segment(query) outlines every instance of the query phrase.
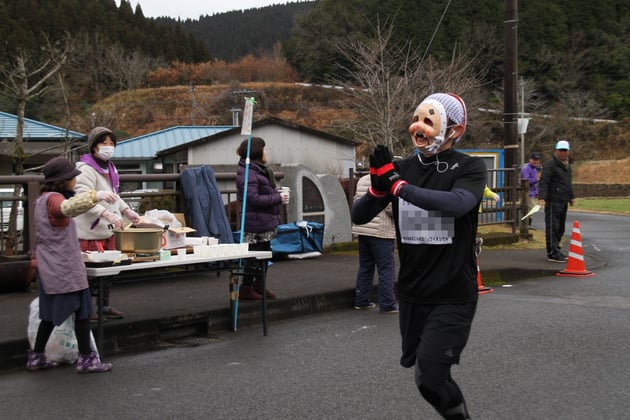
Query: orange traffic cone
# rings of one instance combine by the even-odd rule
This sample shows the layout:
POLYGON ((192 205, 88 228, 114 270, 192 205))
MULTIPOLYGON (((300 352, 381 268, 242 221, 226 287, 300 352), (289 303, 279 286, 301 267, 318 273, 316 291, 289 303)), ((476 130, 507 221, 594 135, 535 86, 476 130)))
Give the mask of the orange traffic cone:
POLYGON ((584 260, 580 227, 578 221, 574 221, 574 222, 570 244, 567 264, 565 269, 556 273, 557 276, 574 276, 578 277, 593 276, 593 272, 586 270, 584 260))
POLYGON ((484 294, 493 292, 493 289, 482 284, 481 271, 480 273, 479 261, 478 256, 476 260, 477 262, 477 275, 478 293, 480 294, 484 294))

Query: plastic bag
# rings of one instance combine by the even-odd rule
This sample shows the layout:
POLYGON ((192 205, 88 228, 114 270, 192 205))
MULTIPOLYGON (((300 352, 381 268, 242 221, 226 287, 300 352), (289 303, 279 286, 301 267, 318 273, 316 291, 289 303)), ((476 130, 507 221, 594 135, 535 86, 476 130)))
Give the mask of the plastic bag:
POLYGON ((157 227, 164 228, 165 226, 169 226, 169 228, 178 228, 182 227, 182 223, 175 217, 175 215, 166 210, 153 209, 146 212, 145 213, 140 224, 136 225, 139 227, 157 227))
MULTIPOLYGON (((74 329, 74 316, 72 315, 60 325, 54 328, 46 345, 45 352, 46 358, 51 361, 71 364, 76 362, 78 358, 78 345, 74 329)), ((27 334, 31 349, 34 348, 36 337, 40 322, 39 313, 39 299, 35 298, 30 304, 29 320, 27 330, 27 334)), ((91 333, 90 340, 91 347, 95 352, 97 349, 93 334, 91 333)))

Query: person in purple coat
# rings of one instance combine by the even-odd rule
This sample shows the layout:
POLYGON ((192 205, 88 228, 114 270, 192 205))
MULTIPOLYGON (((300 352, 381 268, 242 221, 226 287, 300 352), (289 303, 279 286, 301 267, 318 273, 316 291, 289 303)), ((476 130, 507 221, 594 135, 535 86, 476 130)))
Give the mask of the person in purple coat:
MULTIPOLYGON (((280 213, 282 205, 289 202, 290 195, 287 191, 280 192, 276 187, 273 171, 267 164, 267 153, 265 147, 265 141, 259 137, 251 137, 249 157, 250 157, 249 172, 247 182, 247 194, 244 225, 243 230, 243 243, 249 243, 249 249, 255 251, 271 251, 271 241, 277 234, 276 228, 281 222, 280 213)), ((261 276, 257 275, 246 275, 243 279, 239 294, 239 299, 252 300, 261 300, 263 291, 261 276)), ((245 177, 248 140, 246 139, 238 146, 237 153, 240 157, 236 178, 237 194, 238 201, 242 204, 245 191, 245 177)), ((244 266, 245 272, 256 273, 261 270, 260 262, 247 260, 244 266)), ((276 299, 275 294, 267 290, 265 295, 270 299, 276 299)))
MULTIPOLYGON (((529 161, 521 170, 521 179, 527 180, 529 184, 528 199, 528 212, 537 204, 536 201, 538 193, 538 185, 541 174, 541 154, 538 152, 532 152, 529 157, 529 161)), ((528 224, 531 229, 532 219, 530 215, 528 219, 528 224)))

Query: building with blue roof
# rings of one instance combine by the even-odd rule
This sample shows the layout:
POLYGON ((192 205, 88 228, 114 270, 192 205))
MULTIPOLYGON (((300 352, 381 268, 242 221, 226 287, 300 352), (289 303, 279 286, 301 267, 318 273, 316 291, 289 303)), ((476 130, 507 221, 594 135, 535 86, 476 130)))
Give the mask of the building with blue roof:
POLYGON ((155 132, 121 141, 117 144, 115 156, 116 163, 128 160, 138 161, 141 160, 154 160, 157 156, 158 152, 187 144, 194 141, 208 137, 233 128, 232 126, 175 126, 155 132))
MULTIPOLYGON (((178 173, 188 166, 209 165, 219 169, 232 170, 238 161, 236 150, 241 141, 246 138, 241 132, 241 126, 176 126, 125 140, 119 140, 113 159, 120 173, 178 173)), ((357 141, 345 138, 276 118, 269 118, 252 123, 252 135, 265 138, 270 164, 296 163, 306 164, 318 173, 341 175, 347 174, 349 168, 354 168, 357 141)))
MULTIPOLYGON (((26 170, 39 167, 52 158, 60 155, 64 155, 71 158, 75 157, 78 153, 77 149, 85 144, 86 135, 81 133, 27 118, 24 118, 23 141, 23 146, 26 157, 23 164, 26 170)), ((14 173, 13 162, 15 151, 15 139, 17 135, 17 127, 18 119, 16 115, 0 111, 0 174, 8 175, 14 173)))

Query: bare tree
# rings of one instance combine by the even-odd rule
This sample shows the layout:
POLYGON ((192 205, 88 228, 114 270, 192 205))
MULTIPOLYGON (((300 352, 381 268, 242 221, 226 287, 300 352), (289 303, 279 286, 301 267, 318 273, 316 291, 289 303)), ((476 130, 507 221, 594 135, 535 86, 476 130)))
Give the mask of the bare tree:
POLYGON ((112 79, 119 90, 132 90, 141 87, 146 78, 147 73, 162 64, 162 61, 143 54, 138 50, 129 53, 121 46, 117 44, 109 47, 106 52, 106 61, 108 64, 105 70, 107 75, 112 79))
POLYGON ((83 100, 90 101, 96 101, 101 99, 111 93, 108 87, 109 83, 108 77, 106 73, 108 64, 105 52, 107 50, 110 43, 103 35, 97 32, 92 34, 85 32, 81 32, 75 36, 74 41, 75 47, 72 54, 68 61, 68 74, 72 74, 72 85, 81 93, 83 100))
POLYGON ((400 149, 399 141, 401 130, 409 119, 409 110, 416 101, 414 89, 410 89, 414 82, 416 72, 420 67, 409 45, 390 45, 393 31, 392 25, 387 25, 383 28, 379 25, 374 30, 374 37, 367 41, 351 40, 338 44, 337 48, 348 61, 349 65, 343 69, 350 77, 350 81, 335 80, 331 83, 344 87, 344 91, 350 96, 359 115, 356 121, 346 125, 357 139, 370 145, 385 144, 392 150, 400 149))
POLYGON ((350 81, 337 80, 332 83, 343 87, 350 96, 359 115, 357 119, 347 124, 347 128, 361 141, 368 146, 385 143, 395 154, 406 155, 412 147, 407 134, 407 128, 414 108, 424 96, 436 91, 455 92, 461 95, 474 92, 480 85, 481 75, 475 67, 475 58, 455 47, 450 61, 446 63, 439 63, 430 57, 423 62, 418 51, 409 44, 396 45, 391 42, 394 25, 386 22, 382 27, 379 23, 374 29, 374 36, 366 41, 354 40, 339 43, 337 47, 350 64, 342 69, 350 75, 350 81))
POLYGON ((23 145, 23 138, 25 111, 28 101, 36 97, 43 95, 54 86, 54 78, 66 63, 71 47, 70 39, 53 44, 46 37, 46 44, 39 55, 32 54, 22 49, 18 50, 11 61, 0 68, 0 72, 3 77, 0 83, 13 98, 16 102, 17 116, 17 127, 14 148, 15 174, 20 175, 24 173, 23 162, 26 156, 23 145))
MULTIPOLYGON (((14 173, 21 176, 24 172, 24 162, 26 155, 23 145, 23 141, 25 110, 28 101, 36 97, 43 95, 54 86, 54 76, 58 74, 66 62, 71 46, 69 38, 58 43, 52 43, 46 38, 46 42, 39 55, 32 54, 20 48, 8 63, 0 68, 1 79, 0 83, 6 92, 13 97, 16 102, 17 114, 17 125, 13 156, 15 166, 14 173)), ((17 215, 17 202, 13 202, 7 235, 6 251, 8 255, 12 253, 16 243, 17 233, 16 219, 17 215)), ((16 185, 14 195, 20 195, 20 186, 16 185)))

